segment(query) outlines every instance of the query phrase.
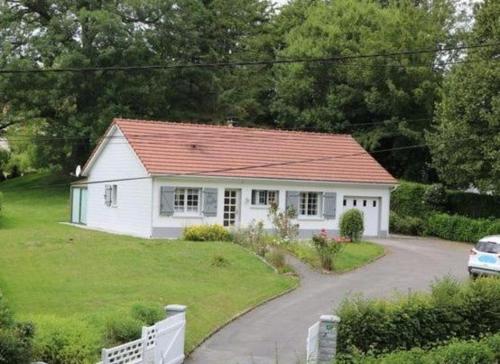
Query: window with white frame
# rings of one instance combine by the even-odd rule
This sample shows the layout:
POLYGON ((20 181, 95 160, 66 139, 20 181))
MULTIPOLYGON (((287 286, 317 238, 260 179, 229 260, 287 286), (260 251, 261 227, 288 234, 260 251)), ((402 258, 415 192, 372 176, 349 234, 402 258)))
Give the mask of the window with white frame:
POLYGON ((320 216, 321 193, 317 192, 300 192, 300 197, 299 216, 320 216))
POLYGON ((252 190, 252 197, 251 201, 252 205, 257 206, 268 206, 272 203, 278 203, 278 201, 279 191, 273 190, 252 190))
POLYGON ((174 211, 178 213, 198 213, 200 210, 200 188, 176 188, 175 190, 174 207, 174 211))

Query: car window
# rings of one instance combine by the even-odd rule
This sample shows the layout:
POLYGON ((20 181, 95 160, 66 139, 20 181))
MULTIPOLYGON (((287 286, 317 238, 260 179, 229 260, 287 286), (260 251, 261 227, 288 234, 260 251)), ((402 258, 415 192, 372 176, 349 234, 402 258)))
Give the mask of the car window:
POLYGON ((481 252, 497 254, 500 254, 500 244, 495 243, 491 242, 478 242, 475 247, 476 250, 481 252))

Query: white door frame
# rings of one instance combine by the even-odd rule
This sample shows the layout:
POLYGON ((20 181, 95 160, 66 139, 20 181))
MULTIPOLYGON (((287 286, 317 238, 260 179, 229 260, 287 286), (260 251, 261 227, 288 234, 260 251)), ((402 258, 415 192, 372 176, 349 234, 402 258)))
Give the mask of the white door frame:
POLYGON ((241 189, 233 188, 224 188, 223 219, 223 227, 229 227, 233 226, 235 227, 239 227, 241 222, 241 189), (234 214, 234 219, 230 216, 226 219, 226 214, 234 214), (230 199, 233 200, 228 203, 230 204, 226 204, 226 199, 230 199), (234 211, 231 211, 231 207, 235 206, 234 207, 234 211), (227 197, 226 193, 230 193, 231 195, 227 197), (234 193, 234 196, 231 194, 234 193))

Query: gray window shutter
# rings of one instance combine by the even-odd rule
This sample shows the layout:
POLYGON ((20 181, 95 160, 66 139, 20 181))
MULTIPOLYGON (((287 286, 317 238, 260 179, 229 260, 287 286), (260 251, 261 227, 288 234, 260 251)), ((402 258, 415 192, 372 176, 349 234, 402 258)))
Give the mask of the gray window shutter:
POLYGON ((292 207, 298 215, 299 211, 300 193, 299 191, 286 191, 286 208, 292 207))
POLYGON ((167 186, 161 186, 160 189, 160 215, 168 216, 172 216, 174 213, 174 203, 175 191, 175 187, 167 186))
POLYGON ((323 194, 324 198, 324 200, 323 217, 326 219, 335 219, 336 215, 336 208, 337 194, 333 192, 327 192, 323 194))
POLYGON ((216 188, 206 188, 204 189, 203 190, 203 214, 206 216, 213 217, 217 215, 217 206, 218 200, 217 202, 218 189, 216 188))
POLYGON ((104 195, 105 205, 109 207, 112 203, 112 186, 110 185, 105 185, 105 191, 104 195))

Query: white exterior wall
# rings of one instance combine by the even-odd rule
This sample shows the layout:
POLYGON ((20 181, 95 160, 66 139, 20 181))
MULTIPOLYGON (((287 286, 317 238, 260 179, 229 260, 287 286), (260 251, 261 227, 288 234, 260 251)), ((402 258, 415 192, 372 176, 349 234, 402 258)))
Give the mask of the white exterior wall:
POLYGON ((122 233, 144 237, 151 237, 151 225, 152 181, 139 159, 122 134, 120 130, 116 128, 109 133, 117 139, 108 139, 94 163, 87 173, 88 189, 87 227, 96 228, 111 232, 122 233), (106 206, 104 196, 106 184, 117 184, 117 205, 110 207, 106 206), (112 181, 118 179, 132 179, 134 178, 142 178, 128 181, 112 181), (96 183, 96 181, 110 181, 96 183))
POLYGON ((391 186, 369 185, 285 181, 271 180, 239 179, 200 177, 155 177, 153 181, 153 237, 176 237, 181 235, 184 227, 199 224, 223 224, 224 188, 241 189, 241 215, 240 226, 244 227, 253 221, 263 220, 266 229, 272 229, 272 225, 268 218, 268 208, 251 206, 251 194, 253 189, 274 190, 279 190, 279 209, 284 209, 286 205, 286 191, 337 192, 337 198, 336 219, 298 217, 297 222, 299 223, 302 236, 308 236, 324 228, 334 233, 338 232, 339 226, 339 218, 344 210, 343 202, 344 196, 379 198, 380 213, 379 232, 381 236, 387 235, 389 228, 389 207, 391 186), (160 216, 160 186, 190 187, 197 188, 218 188, 218 205, 216 217, 206 217, 200 214, 185 216, 160 216))

